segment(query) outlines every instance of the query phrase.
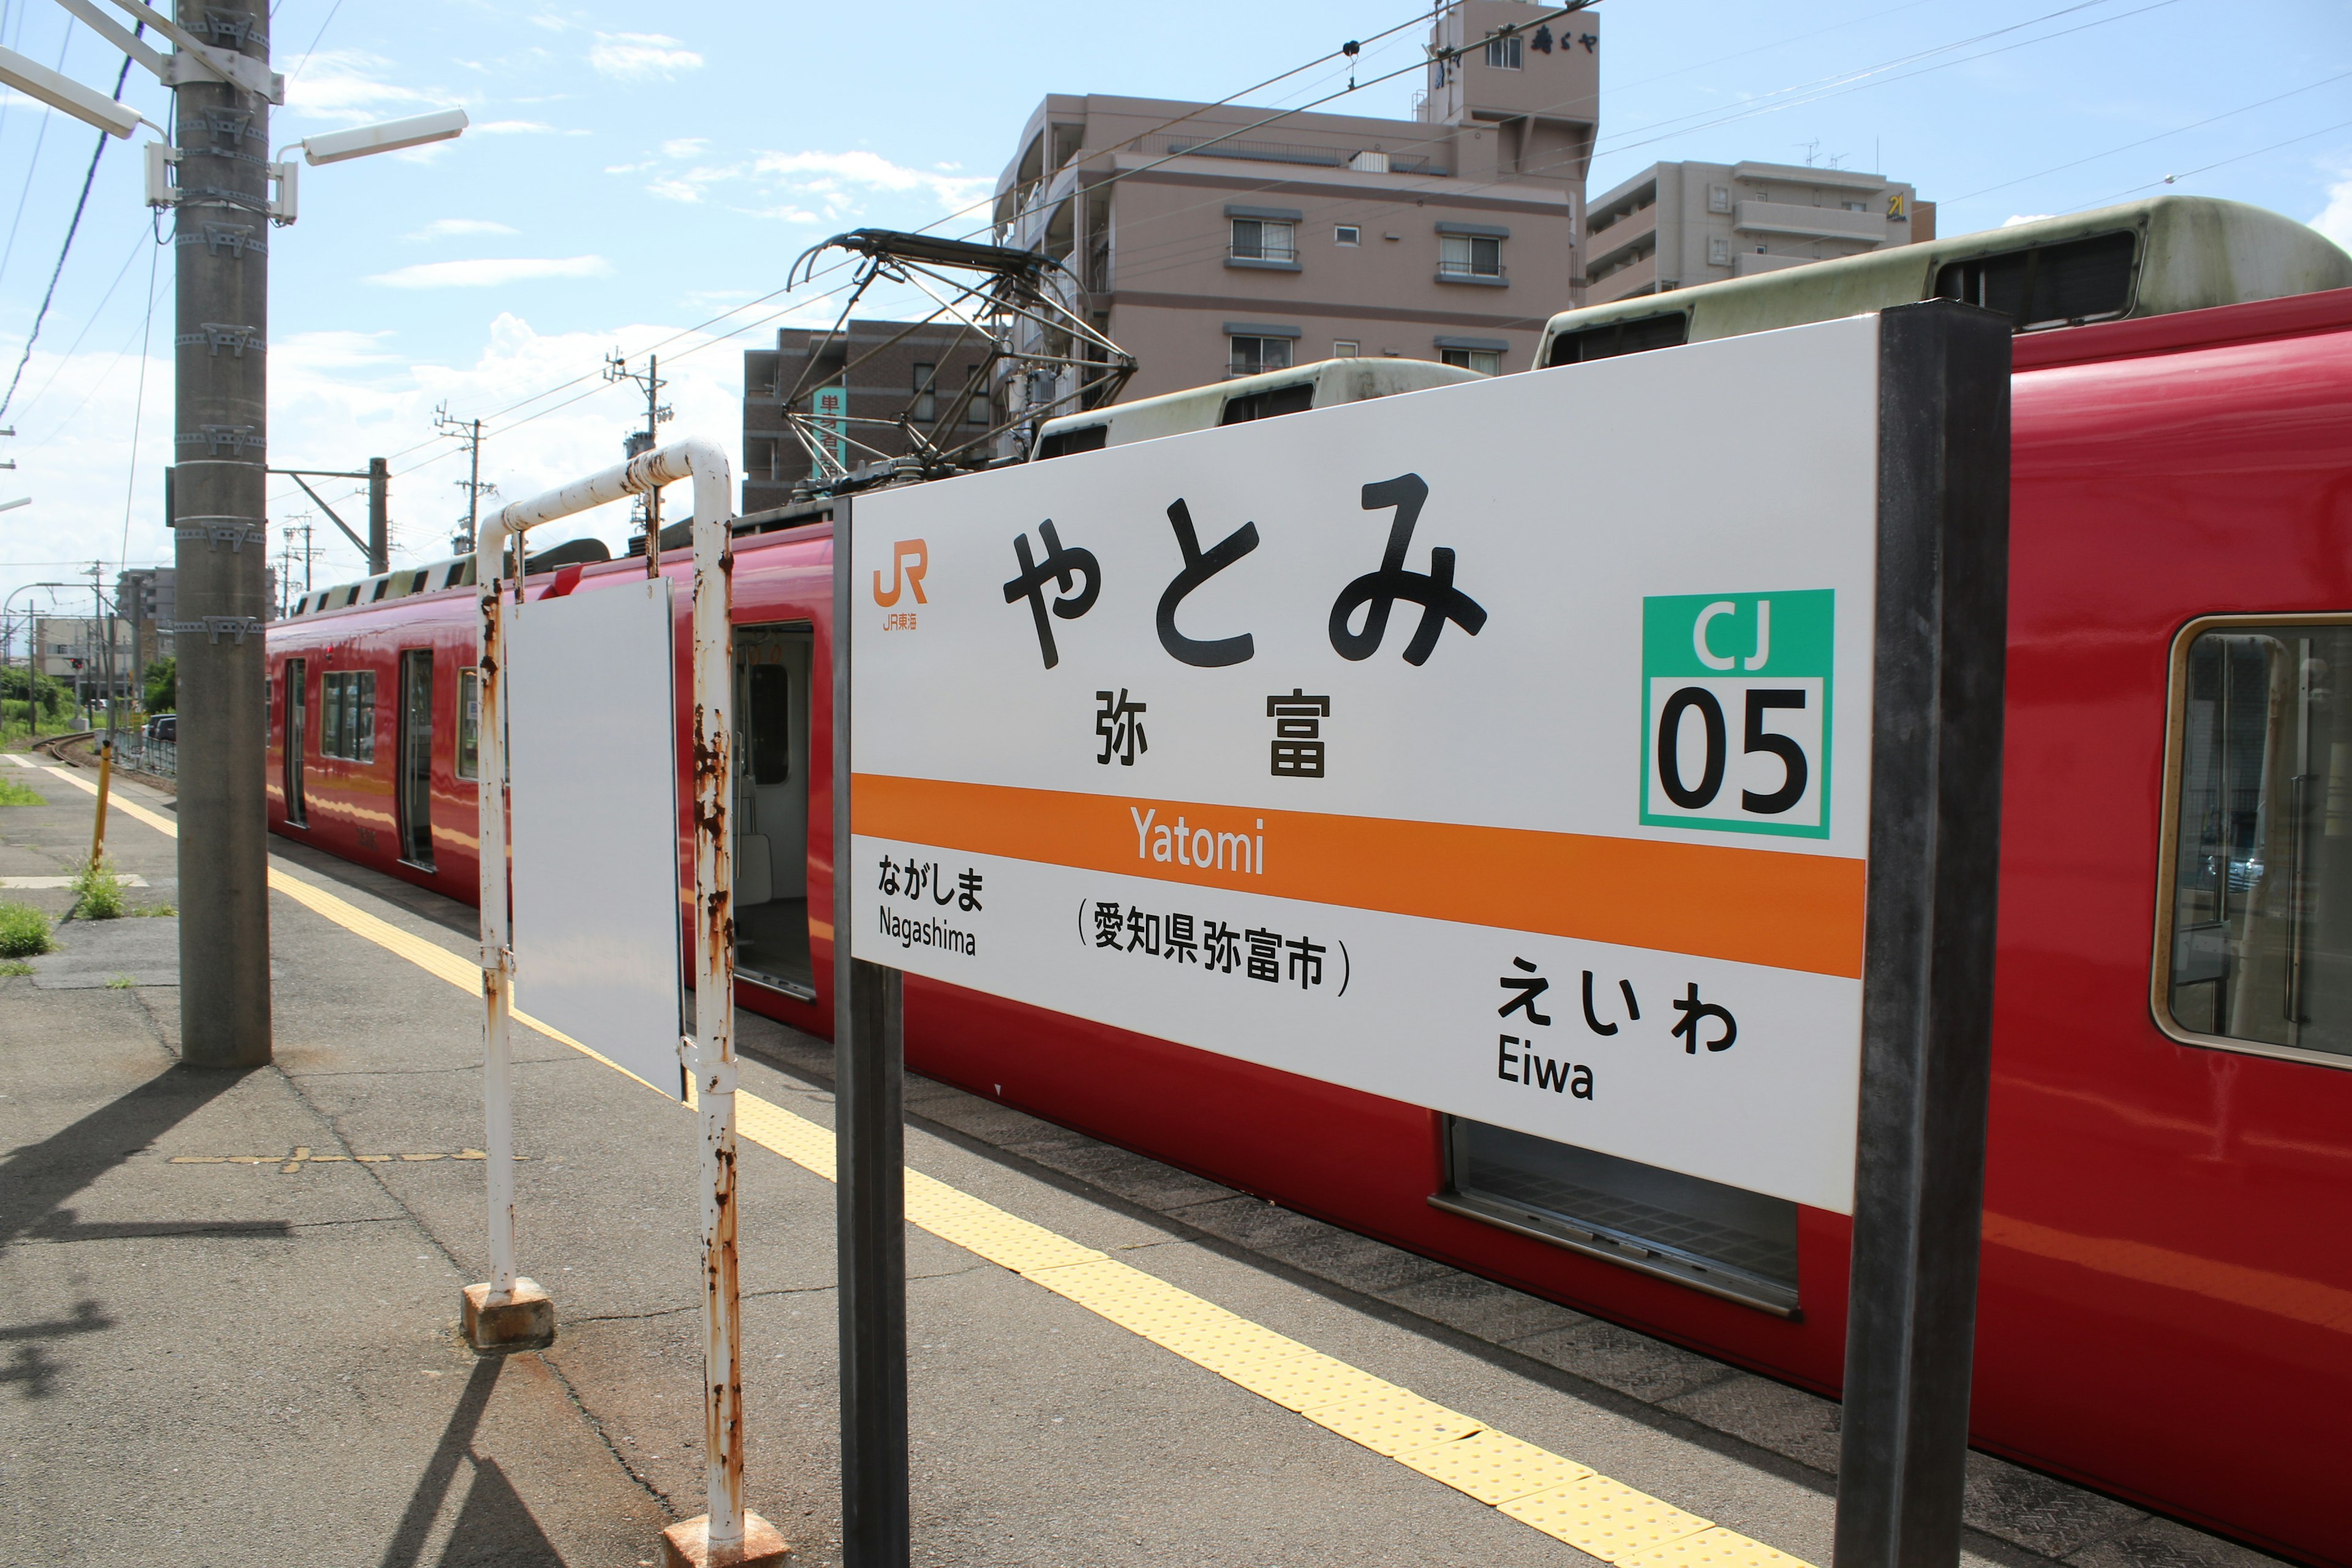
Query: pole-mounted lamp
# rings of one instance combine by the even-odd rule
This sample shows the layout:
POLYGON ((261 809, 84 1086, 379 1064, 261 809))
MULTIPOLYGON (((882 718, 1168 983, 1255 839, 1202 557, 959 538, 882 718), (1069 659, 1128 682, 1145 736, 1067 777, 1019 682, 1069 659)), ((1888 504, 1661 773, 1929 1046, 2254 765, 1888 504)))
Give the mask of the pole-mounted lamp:
POLYGON ((0 47, 0 83, 118 138, 127 138, 142 123, 162 132, 132 109, 12 50, 0 47))

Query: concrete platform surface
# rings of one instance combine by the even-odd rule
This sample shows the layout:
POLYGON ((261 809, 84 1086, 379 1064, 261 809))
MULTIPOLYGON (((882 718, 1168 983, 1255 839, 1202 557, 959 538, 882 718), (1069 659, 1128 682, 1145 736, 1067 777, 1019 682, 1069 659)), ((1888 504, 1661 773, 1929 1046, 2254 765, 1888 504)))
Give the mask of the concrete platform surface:
MULTIPOLYGON (((516 1031, 520 1266, 552 1294, 560 1332, 550 1349, 478 1359, 459 1337, 459 1287, 486 1276, 478 1001, 446 980, 282 895, 272 899, 277 1063, 242 1075, 178 1067, 175 986, 45 989, 38 975, 0 978, 0 1539, 68 1564, 654 1564, 667 1528, 703 1512, 694 1117, 544 1035, 516 1031)), ((1834 1405, 1287 1212, 940 1085, 909 1079, 911 1169, 1345 1363, 1809 1563, 1828 1563, 1838 1435, 1834 1405)), ((907 1236, 915 1562, 1027 1565, 1589 1564, 1578 1550, 1139 1336, 1070 1297, 926 1230, 907 1236)), ((839 1562, 832 1184, 747 1140, 740 1170, 750 1500, 812 1565, 839 1562)), ((2010 1568, 2249 1568, 2269 1558, 1980 1455, 1972 1466, 1965 1561, 2010 1568)), ((442 952, 472 961, 472 911, 280 841, 276 865, 442 952)), ((742 1088, 813 1133, 831 1122, 829 1047, 746 1014, 742 1088)), ((0 874, 40 875, 89 824, 89 796, 45 772, 14 770, 51 805, 0 809, 0 874)), ((173 844, 126 818, 109 830, 120 862, 169 892, 173 844)), ((131 784, 123 796, 169 816, 164 800, 131 784)))

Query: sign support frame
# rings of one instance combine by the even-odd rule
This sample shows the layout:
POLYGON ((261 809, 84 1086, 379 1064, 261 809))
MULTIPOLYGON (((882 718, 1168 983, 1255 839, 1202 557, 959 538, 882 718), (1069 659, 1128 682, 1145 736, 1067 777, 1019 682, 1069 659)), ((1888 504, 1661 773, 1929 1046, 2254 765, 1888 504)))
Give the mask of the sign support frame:
POLYGON ((845 1568, 906 1568, 911 1553, 907 1383, 903 1072, 903 977, 899 970, 852 958, 852 627, 856 614, 850 565, 853 502, 845 496, 835 502, 833 545, 833 868, 836 1220, 841 1414, 843 1544, 845 1568))
POLYGON ((1833 1568, 1956 1568, 1959 1556, 1986 1151, 1999 878, 2008 562, 2011 328, 2005 317, 1955 302, 1934 300, 1880 312, 1878 500, 1873 746, 1859 1123, 1833 1568))
MULTIPOLYGON (((673 444, 497 513, 477 538, 476 579, 481 610, 478 744, 488 1214, 492 1279, 465 1290, 467 1335, 477 1350, 505 1350, 547 1343, 554 1336, 553 1305, 541 1288, 516 1274, 509 1027, 514 963, 507 847, 506 750, 507 678, 502 640, 507 587, 520 595, 522 537, 533 526, 684 479, 694 485, 689 740, 693 770, 695 1034, 677 1042, 692 1086, 699 1121, 701 1249, 706 1336, 704 1382, 707 1513, 663 1531, 664 1558, 674 1565, 722 1561, 749 1567, 784 1561, 787 1545, 771 1524, 744 1508, 740 1301, 737 1241, 732 849, 729 819, 733 781, 731 581, 732 486, 729 459, 718 445, 699 439, 673 444), (516 575, 501 578, 509 549, 516 575)), ((658 575, 658 541, 649 541, 649 571, 658 575)))

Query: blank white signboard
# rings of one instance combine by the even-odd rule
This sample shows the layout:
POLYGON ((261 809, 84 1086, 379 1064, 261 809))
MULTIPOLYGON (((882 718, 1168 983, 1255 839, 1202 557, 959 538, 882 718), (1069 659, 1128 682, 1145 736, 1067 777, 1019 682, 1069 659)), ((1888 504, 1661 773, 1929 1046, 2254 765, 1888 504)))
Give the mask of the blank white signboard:
POLYGON ((673 638, 668 583, 634 582, 507 607, 506 652, 512 898, 517 1006, 590 1047, 665 1093, 680 1094, 680 878, 673 710, 673 638))

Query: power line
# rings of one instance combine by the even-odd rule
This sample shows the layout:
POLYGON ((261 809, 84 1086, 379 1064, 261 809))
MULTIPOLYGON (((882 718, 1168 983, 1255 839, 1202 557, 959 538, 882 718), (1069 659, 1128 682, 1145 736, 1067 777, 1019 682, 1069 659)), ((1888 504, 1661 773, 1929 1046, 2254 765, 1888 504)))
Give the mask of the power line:
POLYGON ((2102 205, 2138 193, 2172 184, 2207 172, 2352 126, 2352 121, 2344 121, 2239 154, 2137 186, 2068 210, 2080 211, 2086 207, 2102 205))
MULTIPOLYGON (((110 139, 108 132, 100 132, 55 268, 5 394, 0 395, 0 415, 5 415, 15 395, 57 291, 58 285, 83 216, 98 167, 110 139)), ((120 102, 133 60, 126 55, 111 98, 120 102)), ((138 31, 143 36, 144 23, 141 23, 138 31)))
POLYGON ((2137 141, 1958 196, 1944 198, 1946 205, 2000 191, 2172 137, 2291 98, 2352 77, 2352 69, 2337 75, 2137 141))
MULTIPOLYGON (((5 247, 0 247, 0 278, 4 278, 19 230, 26 201, 36 176, 51 115, 45 111, 40 118, 24 185, 21 190, 5 247)), ((71 41, 71 30, 69 26, 66 41, 61 45, 56 68, 61 71, 65 57, 71 41)), ((21 34, 22 16, 20 12, 18 21, 21 34)))

